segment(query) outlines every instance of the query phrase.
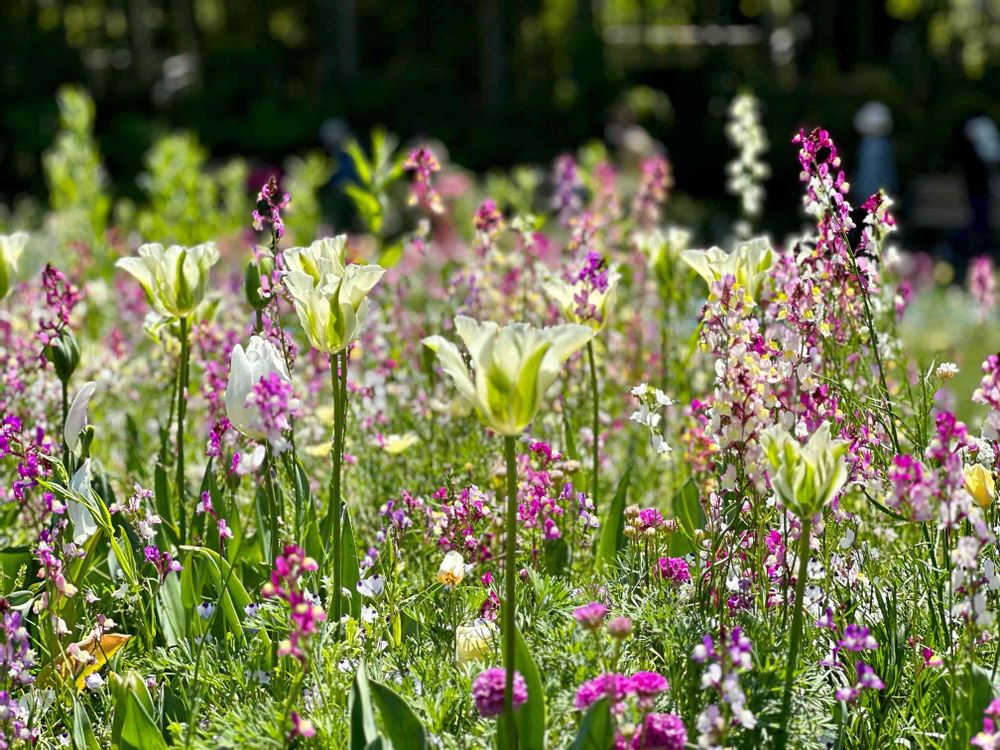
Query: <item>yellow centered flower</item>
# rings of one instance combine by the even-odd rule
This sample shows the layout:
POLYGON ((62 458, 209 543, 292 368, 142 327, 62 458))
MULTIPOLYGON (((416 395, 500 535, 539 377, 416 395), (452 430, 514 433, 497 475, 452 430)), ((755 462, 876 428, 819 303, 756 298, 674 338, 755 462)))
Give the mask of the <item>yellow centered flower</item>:
POLYGON ((460 583, 464 579, 465 573, 465 563, 463 557, 459 552, 452 550, 447 553, 442 561, 437 574, 437 580, 445 586, 454 586, 460 583))
POLYGON ((208 283, 209 270, 218 261, 219 255, 214 243, 206 243, 190 248, 174 245, 167 248, 160 244, 153 243, 140 246, 137 257, 120 258, 115 266, 129 272, 141 285, 150 304, 159 315, 166 318, 180 319, 189 317, 204 298, 208 283))
POLYGON ((19 279, 21 257, 30 237, 27 233, 20 232, 10 235, 0 235, 0 301, 6 296, 19 279))
POLYGON ((422 342, 436 353, 443 369, 454 381, 460 393, 472 406, 485 425, 502 436, 518 436, 524 431, 539 411, 543 397, 556 378, 563 363, 593 337, 594 331, 588 326, 573 324, 540 329, 521 323, 512 323, 502 328, 491 322, 480 323, 463 315, 455 318, 456 331, 468 349, 472 368, 471 373, 456 345, 441 336, 430 336, 422 342))
POLYGON ((829 422, 823 422, 804 446, 786 430, 776 425, 764 430, 761 441, 772 470, 770 477, 771 484, 782 503, 800 519, 810 518, 831 502, 846 482, 848 472, 844 458, 849 446, 848 440, 831 439, 829 422))
POLYGON ((964 467, 965 488, 978 506, 984 509, 989 508, 996 498, 996 489, 994 477, 990 471, 981 464, 977 463, 964 467))
POLYGON ((756 300, 761 285, 777 259, 768 239, 763 236, 740 243, 728 254, 716 246, 706 250, 688 250, 681 253, 681 258, 705 280, 711 290, 712 284, 728 275, 732 275, 741 286, 745 289, 752 299, 756 300))

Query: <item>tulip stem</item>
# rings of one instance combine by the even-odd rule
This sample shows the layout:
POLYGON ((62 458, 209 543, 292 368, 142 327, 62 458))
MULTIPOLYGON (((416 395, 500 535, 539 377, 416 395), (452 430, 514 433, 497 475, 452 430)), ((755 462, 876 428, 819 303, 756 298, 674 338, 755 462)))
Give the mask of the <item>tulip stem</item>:
POLYGON ((599 396, 593 343, 591 339, 587 344, 593 412, 592 417, 593 442, 592 455, 591 494, 595 515, 598 511, 598 484, 599 462, 599 435, 600 431, 599 412, 599 396))
POLYGON ((777 734, 776 750, 784 750, 787 743, 787 725, 791 702, 791 695, 797 663, 803 623, 803 604, 805 585, 808 572, 809 548, 812 519, 804 517, 801 521, 800 536, 798 546, 798 572, 796 581, 794 607, 788 662, 787 662, 780 720, 780 728, 777 734))
POLYGON ((181 350, 179 365, 179 375, 177 393, 176 461, 176 482, 179 506, 180 538, 186 540, 186 504, 184 459, 185 427, 185 420, 187 404, 187 395, 189 380, 189 337, 188 330, 189 322, 187 317, 181 317, 179 321, 181 350))
POLYGON ((506 743, 508 750, 516 750, 516 728, 514 719, 513 690, 515 667, 516 637, 516 601, 515 594, 516 572, 517 500, 518 476, 516 457, 516 437, 504 436, 504 443, 507 478, 507 498, 505 552, 505 588, 503 622, 503 656, 505 669, 504 706, 504 714, 506 726, 506 743))
POLYGON ((329 488, 329 505, 326 517, 323 522, 322 536, 329 540, 332 532, 333 596, 333 620, 337 628, 342 615, 342 580, 341 521, 342 513, 341 480, 346 402, 346 373, 347 357, 345 352, 330 354, 331 381, 334 407, 333 441, 331 448, 332 471, 329 488))
POLYGON ((70 476, 73 472, 69 464, 69 450, 66 437, 66 427, 68 416, 69 405, 68 394, 68 385, 67 381, 61 379, 62 415, 62 449, 63 465, 70 476))

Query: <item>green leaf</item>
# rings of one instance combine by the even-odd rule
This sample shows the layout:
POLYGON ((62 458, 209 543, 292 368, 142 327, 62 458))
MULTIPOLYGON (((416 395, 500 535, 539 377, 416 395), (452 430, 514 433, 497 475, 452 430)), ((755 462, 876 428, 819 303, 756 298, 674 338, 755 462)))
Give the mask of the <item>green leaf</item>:
POLYGON ((423 750, 428 747, 428 743, 425 729, 407 702, 392 689, 372 679, 369 683, 372 697, 379 711, 382 725, 394 750, 423 750))
POLYGON ((591 706, 584 716, 570 750, 608 750, 613 746, 615 738, 615 725, 605 698, 601 698, 591 706))
POLYGON ((100 750, 100 746, 97 741, 84 705, 73 696, 72 724, 70 733, 73 750, 100 750))
POLYGON ((167 750, 167 745, 154 718, 153 702, 143 678, 136 671, 132 670, 122 677, 112 672, 110 681, 114 702, 114 715, 112 723, 111 740, 112 750, 167 750))
MULTIPOLYGON (((521 674, 525 681, 528 695, 527 701, 513 713, 517 731, 519 750, 543 750, 545 745, 545 726, 546 718, 545 693, 539 670, 521 633, 517 629, 515 643, 515 670, 521 674)), ((498 738, 500 747, 505 747, 504 738, 507 731, 506 722, 502 714, 498 722, 498 738)))
POLYGON ((678 556, 693 551, 693 546, 695 530, 703 528, 706 522, 706 518, 699 499, 699 494, 697 485, 693 479, 689 479, 674 497, 672 503, 673 512, 679 523, 683 536, 676 534, 672 535, 670 543, 670 554, 678 556))
POLYGON ((172 573, 167 575, 157 592, 157 600, 156 609, 165 643, 169 647, 175 646, 186 638, 188 634, 188 611, 185 607, 182 594, 181 576, 172 573))
POLYGON ((404 250, 402 242, 396 242, 385 248, 379 257, 378 264, 387 269, 393 267, 402 259, 404 250))
POLYGON ((345 505, 341 533, 342 586, 352 592, 350 599, 350 614, 355 620, 360 619, 361 605, 361 595, 357 588, 357 584, 360 579, 360 568, 357 555, 357 551, 349 509, 345 505))
POLYGON ((603 521, 595 566, 599 570, 605 565, 612 566, 621 550, 625 547, 624 525, 625 521, 624 512, 632 467, 628 467, 620 480, 614 497, 603 521))
POLYGON ((350 719, 350 750, 365 750, 376 739, 377 735, 372 707, 371 694, 366 672, 366 665, 363 657, 359 664, 351 690, 348 706, 348 712, 350 719))
POLYGON ((162 463, 157 463, 154 470, 154 498, 156 510, 162 522, 161 529, 165 530, 168 536, 175 544, 179 541, 174 525, 168 476, 166 469, 162 463))

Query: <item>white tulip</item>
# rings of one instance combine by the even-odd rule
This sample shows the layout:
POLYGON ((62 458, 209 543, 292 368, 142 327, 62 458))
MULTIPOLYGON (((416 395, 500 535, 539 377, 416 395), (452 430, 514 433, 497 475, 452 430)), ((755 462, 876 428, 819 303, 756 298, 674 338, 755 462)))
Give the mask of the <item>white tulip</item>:
POLYGON ((281 379, 287 382, 292 382, 284 360, 278 349, 272 343, 257 335, 251 337, 246 350, 239 343, 233 348, 230 369, 224 400, 227 416, 232 425, 243 434, 256 440, 265 439, 265 434, 260 424, 260 418, 258 410, 246 401, 257 383, 263 378, 273 373, 277 373, 281 379))
POLYGON ((442 561, 437 574, 437 580, 445 586, 453 586, 458 584, 464 579, 465 573, 465 564, 464 559, 459 552, 452 550, 447 553, 442 561))
POLYGON ((115 265, 128 272, 140 282, 151 305, 158 314, 166 318, 188 318, 202 300, 207 289, 209 269, 218 261, 219 254, 213 243, 207 243, 190 248, 175 245, 165 248, 160 244, 152 243, 141 246, 138 251, 139 257, 120 258, 115 265))
POLYGON ((730 254, 715 246, 707 250, 688 250, 681 253, 681 258, 703 278, 711 289, 712 285, 727 275, 732 275, 755 301, 762 283, 777 259, 768 239, 764 237, 758 237, 738 244, 730 254))
POLYGON ((64 440, 70 451, 75 450, 79 441, 79 435, 87 423, 87 409, 90 401, 97 388, 96 382, 88 381, 80 390, 75 397, 67 413, 64 429, 64 440))

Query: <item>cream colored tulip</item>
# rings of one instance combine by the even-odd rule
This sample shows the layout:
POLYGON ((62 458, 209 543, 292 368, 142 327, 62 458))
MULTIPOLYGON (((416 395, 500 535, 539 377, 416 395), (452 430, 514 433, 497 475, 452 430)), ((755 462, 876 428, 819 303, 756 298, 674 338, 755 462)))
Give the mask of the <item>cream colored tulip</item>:
POLYGON ((20 232, 9 235, 0 235, 0 300, 2 300, 17 283, 21 270, 21 258, 29 239, 29 234, 20 232))
POLYGON ((745 289, 752 299, 756 300, 761 285, 776 262, 777 258, 767 237, 758 237, 738 244, 730 254, 715 246, 707 250, 688 250, 681 253, 681 258, 703 278, 711 289, 712 285, 727 275, 732 275, 739 284, 745 289))
POLYGON ((455 637, 456 663, 460 666, 468 662, 480 660, 493 652, 498 633, 496 626, 489 620, 479 620, 470 625, 461 625, 456 628, 455 637))
POLYGON ((286 261, 290 269, 285 276, 285 284, 291 296, 301 325, 314 349, 331 355, 344 350, 358 335, 367 317, 368 305, 367 295, 380 280, 386 270, 377 265, 343 265, 347 238, 341 237, 318 241, 306 249, 298 249, 287 254, 286 261))
POLYGON ((564 362, 587 343, 594 335, 594 330, 587 326, 572 324, 540 329, 521 323, 513 323, 502 328, 491 322, 480 323, 466 316, 458 316, 455 320, 456 331, 468 350, 472 363, 471 374, 457 346, 441 336, 430 336, 422 342, 436 353, 442 368, 453 380, 459 392, 472 406, 486 426, 503 436, 518 436, 524 431, 539 411, 543 397, 556 378, 564 362))
POLYGON ((208 286, 209 269, 218 261, 219 255, 214 243, 206 243, 190 248, 175 245, 165 248, 160 244, 153 243, 140 246, 137 257, 120 258, 115 265, 128 272, 139 281, 151 305, 158 314, 164 317, 177 319, 188 318, 203 299, 208 286))
POLYGON ((256 335, 251 337, 246 351, 241 344, 236 344, 232 352, 230 368, 224 400, 227 416, 231 424, 241 433, 256 440, 263 440, 266 436, 260 424, 260 414, 258 408, 248 405, 247 400, 254 387, 265 377, 275 372, 283 381, 292 382, 282 354, 270 341, 256 335))

